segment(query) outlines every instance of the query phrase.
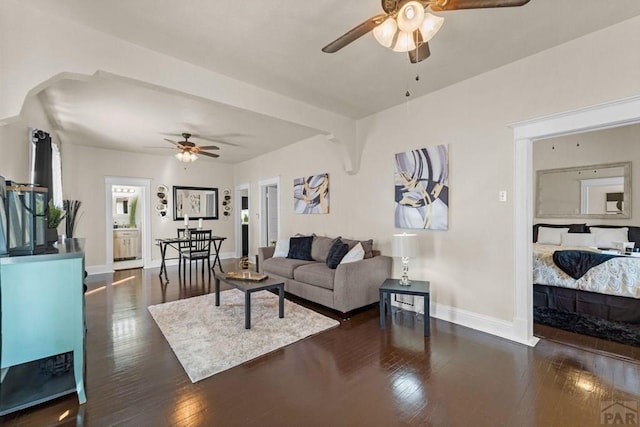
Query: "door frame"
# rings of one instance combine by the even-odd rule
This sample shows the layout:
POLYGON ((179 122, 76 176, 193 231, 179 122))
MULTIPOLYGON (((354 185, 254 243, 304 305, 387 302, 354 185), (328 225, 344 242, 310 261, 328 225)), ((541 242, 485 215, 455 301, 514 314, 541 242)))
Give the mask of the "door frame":
POLYGON ((138 206, 141 212, 142 221, 141 234, 143 268, 152 268, 151 257, 151 196, 151 179, 126 177, 106 176, 105 181, 105 240, 106 253, 105 256, 105 265, 107 271, 114 271, 113 266, 113 212, 112 189, 114 185, 138 187, 142 187, 142 193, 141 202, 138 206))
POLYGON ((278 234, 280 233, 281 215, 280 203, 281 199, 280 182, 279 176, 258 181, 259 193, 259 198, 258 209, 260 220, 260 237, 259 246, 269 246, 266 222, 268 219, 264 213, 266 201, 266 188, 275 185, 277 189, 277 220, 278 234))
POLYGON ((514 251, 515 258, 514 279, 515 284, 514 302, 513 332, 517 341, 533 346, 539 341, 533 334, 533 254, 532 241, 534 185, 533 156, 532 146, 537 140, 640 123, 640 95, 589 107, 512 124, 514 136, 514 251))

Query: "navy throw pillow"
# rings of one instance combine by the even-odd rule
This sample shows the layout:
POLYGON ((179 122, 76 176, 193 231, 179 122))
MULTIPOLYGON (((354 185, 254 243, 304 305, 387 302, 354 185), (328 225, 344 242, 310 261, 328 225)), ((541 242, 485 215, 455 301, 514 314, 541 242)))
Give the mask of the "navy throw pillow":
POLYGON ((287 257, 291 259, 308 260, 308 261, 312 260, 311 253, 312 244, 313 240, 313 236, 305 236, 303 237, 291 237, 290 242, 289 251, 287 257))
POLYGON ((326 265, 331 269, 336 269, 339 264, 344 257, 349 251, 348 244, 344 243, 338 238, 334 242, 328 254, 326 261, 326 265))

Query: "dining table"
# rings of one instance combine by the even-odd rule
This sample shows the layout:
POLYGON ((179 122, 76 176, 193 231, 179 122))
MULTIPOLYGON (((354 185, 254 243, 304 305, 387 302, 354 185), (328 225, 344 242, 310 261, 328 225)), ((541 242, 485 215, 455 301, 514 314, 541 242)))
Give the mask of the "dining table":
MULTIPOLYGON (((184 245, 199 240, 186 237, 157 238, 154 243, 160 248, 161 256, 161 265, 159 275, 161 278, 164 272, 165 281, 168 282, 166 262, 167 260, 167 248, 171 247, 176 250, 179 255, 181 247, 184 248, 184 245)), ((212 235, 210 239, 211 243, 212 254, 214 257, 213 263, 210 269, 214 270, 216 265, 217 264, 221 272, 224 273, 220 258, 220 249, 222 244, 226 237, 212 235)))

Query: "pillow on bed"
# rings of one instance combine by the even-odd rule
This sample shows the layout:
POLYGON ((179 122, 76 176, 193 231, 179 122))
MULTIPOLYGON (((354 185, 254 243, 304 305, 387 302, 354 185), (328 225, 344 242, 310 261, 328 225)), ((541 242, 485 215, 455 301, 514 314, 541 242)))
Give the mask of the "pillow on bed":
POLYGON ((539 227, 538 232, 538 236, 537 243, 544 244, 557 245, 561 245, 561 235, 569 232, 569 228, 559 228, 543 227, 539 227))
POLYGON ((561 236, 561 246, 584 247, 593 247, 597 246, 596 243, 595 234, 585 233, 563 233, 561 236))
POLYGON ((602 228, 595 226, 590 226, 589 228, 591 233, 595 235, 596 246, 602 248, 614 248, 615 246, 614 242, 628 242, 628 233, 629 229, 628 227, 614 228, 602 228))

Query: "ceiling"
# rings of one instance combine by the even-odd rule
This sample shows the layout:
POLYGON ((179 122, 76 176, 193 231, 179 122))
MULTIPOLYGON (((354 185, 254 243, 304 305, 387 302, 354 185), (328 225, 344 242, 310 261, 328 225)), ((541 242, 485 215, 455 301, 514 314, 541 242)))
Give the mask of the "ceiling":
MULTIPOLYGON (((310 2, 291 0, 273 0, 266 2, 195 0, 184 2, 169 0, 106 1, 96 0, 21 0, 27 4, 133 43, 329 111, 357 119, 404 102, 407 88, 413 97, 420 96, 627 19, 640 15, 640 2, 633 0, 606 2, 599 0, 532 0, 524 7, 443 12, 444 26, 430 43, 431 57, 416 65, 409 64, 406 54, 395 53, 377 44, 372 35, 368 34, 335 54, 321 53, 322 47, 366 19, 381 12, 380 0, 317 0, 310 2)), ((126 82, 107 82, 94 79, 86 83, 68 81, 57 84, 43 97, 61 132, 73 144, 92 139, 97 145, 115 148, 125 140, 137 140, 138 150, 163 141, 158 133, 190 131, 233 143, 218 161, 237 162, 314 134, 312 129, 268 117, 250 130, 244 125, 257 114, 150 88, 131 91, 126 82), (107 125, 101 119, 107 110, 119 117, 149 115, 147 122, 125 120, 107 125), (108 98, 104 106, 94 100, 104 96, 108 98), (185 97, 184 103, 175 103, 179 97, 185 97), (157 129, 152 136, 148 129, 157 129)))

